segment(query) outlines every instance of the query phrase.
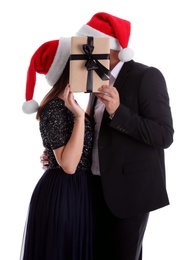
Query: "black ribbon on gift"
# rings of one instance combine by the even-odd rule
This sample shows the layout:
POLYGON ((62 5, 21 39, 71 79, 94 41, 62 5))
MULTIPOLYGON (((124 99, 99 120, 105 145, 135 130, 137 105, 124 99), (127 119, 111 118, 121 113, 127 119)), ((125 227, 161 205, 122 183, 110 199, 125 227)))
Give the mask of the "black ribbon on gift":
POLYGON ((110 54, 93 54, 94 47, 93 44, 93 37, 87 37, 87 44, 83 44, 83 50, 85 54, 71 54, 70 56, 70 60, 87 60, 85 64, 85 66, 87 69, 88 73, 87 77, 87 81, 86 92, 92 92, 93 86, 93 71, 95 71, 99 77, 103 80, 109 80, 110 76, 110 71, 104 66, 99 62, 99 60, 106 59, 110 59, 110 54))

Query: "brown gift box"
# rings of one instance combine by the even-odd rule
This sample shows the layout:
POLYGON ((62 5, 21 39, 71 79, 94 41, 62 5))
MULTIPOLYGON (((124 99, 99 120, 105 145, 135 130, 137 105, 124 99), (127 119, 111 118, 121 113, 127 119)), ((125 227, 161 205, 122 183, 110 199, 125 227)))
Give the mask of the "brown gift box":
POLYGON ((98 88, 104 85, 109 85, 109 77, 110 73, 109 69, 110 63, 110 51, 109 38, 97 38, 84 36, 82 37, 75 37, 77 36, 71 38, 71 44, 70 67, 70 88, 72 92, 98 92, 98 88))

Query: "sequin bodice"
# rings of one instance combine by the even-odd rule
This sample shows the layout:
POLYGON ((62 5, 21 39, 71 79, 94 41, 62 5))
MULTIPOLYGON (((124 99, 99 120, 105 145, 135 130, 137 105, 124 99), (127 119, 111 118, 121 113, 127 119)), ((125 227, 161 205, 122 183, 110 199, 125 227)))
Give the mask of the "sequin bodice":
MULTIPOLYGON (((62 146, 67 143, 71 135, 74 123, 74 117, 73 113, 64 106, 64 101, 58 98, 56 98, 48 103, 44 109, 41 115, 40 120, 40 126, 39 124, 43 145, 47 149, 48 158, 50 163, 48 168, 58 168, 60 167, 57 162, 54 155, 53 150, 62 146)), ((92 127, 87 121, 85 124, 85 129, 84 146, 82 155, 79 163, 77 169, 84 170, 89 170, 91 166, 92 142, 92 135, 93 137, 92 127)))

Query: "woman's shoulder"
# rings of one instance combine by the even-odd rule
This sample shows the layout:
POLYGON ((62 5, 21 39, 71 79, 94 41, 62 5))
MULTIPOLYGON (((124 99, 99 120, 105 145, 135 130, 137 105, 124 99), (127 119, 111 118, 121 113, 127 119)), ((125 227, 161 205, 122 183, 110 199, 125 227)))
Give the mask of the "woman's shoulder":
POLYGON ((57 97, 53 99, 48 102, 46 106, 48 108, 53 107, 51 108, 65 107, 64 105, 64 101, 61 99, 57 97))
POLYGON ((63 112, 63 114, 68 112, 68 110, 64 105, 64 101, 61 99, 57 97, 53 99, 48 102, 45 106, 42 112, 41 117, 42 118, 50 116, 51 117, 52 115, 56 116, 56 114, 61 115, 63 112))

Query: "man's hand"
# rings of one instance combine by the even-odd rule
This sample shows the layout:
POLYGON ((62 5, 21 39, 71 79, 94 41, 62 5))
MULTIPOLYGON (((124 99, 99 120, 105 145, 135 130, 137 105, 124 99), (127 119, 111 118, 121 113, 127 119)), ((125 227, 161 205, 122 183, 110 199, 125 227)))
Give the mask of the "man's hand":
POLYGON ((96 93, 96 97, 102 101, 105 105, 105 107, 108 113, 112 116, 115 112, 119 106, 120 105, 120 101, 119 94, 116 88, 112 86, 104 85, 102 87, 97 90, 101 92, 100 93, 96 93))
POLYGON ((42 169, 46 170, 48 168, 49 162, 46 150, 44 150, 42 155, 40 157, 40 162, 42 165, 42 169))

